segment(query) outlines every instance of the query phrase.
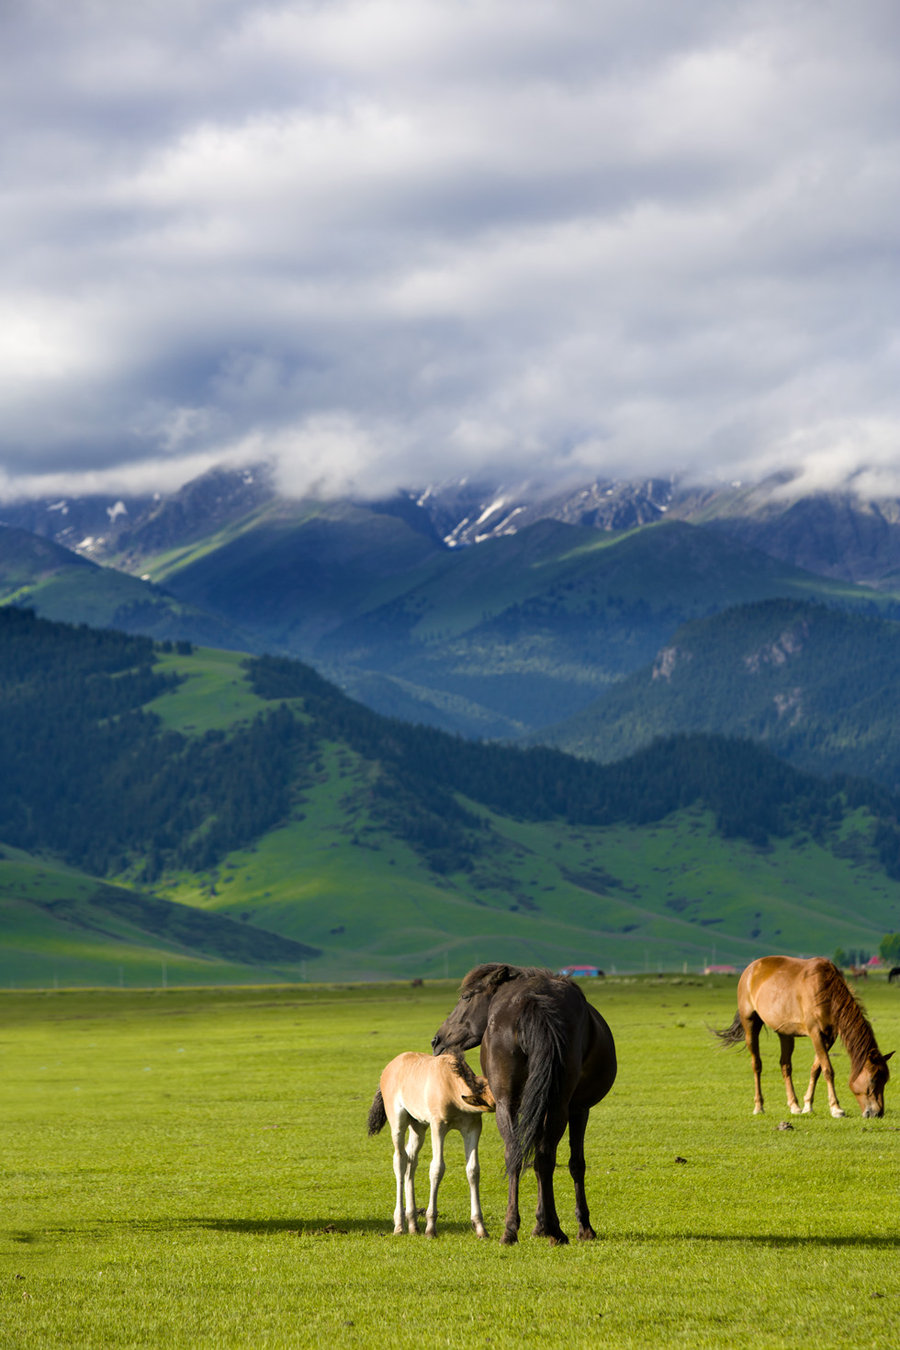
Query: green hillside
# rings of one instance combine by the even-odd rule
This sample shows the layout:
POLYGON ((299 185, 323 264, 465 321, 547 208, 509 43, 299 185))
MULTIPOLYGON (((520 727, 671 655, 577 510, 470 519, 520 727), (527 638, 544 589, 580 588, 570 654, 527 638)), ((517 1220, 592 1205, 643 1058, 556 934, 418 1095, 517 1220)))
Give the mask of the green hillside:
POLYGON ((366 606, 380 602, 393 593, 396 577, 404 577, 439 551, 438 541, 397 517, 346 502, 278 502, 265 505, 207 537, 140 562, 147 574, 181 599, 242 625, 273 648, 304 648, 366 606))
POLYGON ((233 624, 178 600, 151 583, 109 567, 103 567, 48 540, 22 530, 0 525, 0 605, 26 606, 46 619, 114 628, 126 632, 144 634, 159 640, 188 640, 241 650, 253 650, 253 638, 238 631, 233 624))
POLYGON ((775 949, 793 952, 875 949, 884 932, 900 929, 900 845, 893 798, 863 784, 828 782, 799 773, 752 744, 705 737, 673 738, 608 768, 545 749, 526 751, 478 744, 381 718, 296 662, 193 649, 159 648, 143 639, 48 624, 16 610, 0 613, 0 830, 4 952, 0 978, 13 982, 158 981, 165 960, 171 981, 269 979, 289 966, 295 978, 331 979, 452 975, 491 957, 553 965, 590 960, 622 971, 739 962, 775 949))
POLYGON ((77 984, 117 984, 129 987, 165 984, 209 984, 296 979, 304 972, 306 959, 318 956, 316 950, 253 927, 130 888, 102 882, 46 857, 37 858, 4 845, 0 851, 0 985, 4 988, 77 984))
POLYGON ((820 774, 845 773, 873 778, 895 791, 900 787, 900 728, 896 715, 897 680, 900 669, 900 624, 797 601, 772 600, 731 610, 681 627, 651 665, 630 675, 593 706, 540 738, 564 749, 610 762, 632 753, 657 736, 692 731, 751 737, 795 764, 820 774))

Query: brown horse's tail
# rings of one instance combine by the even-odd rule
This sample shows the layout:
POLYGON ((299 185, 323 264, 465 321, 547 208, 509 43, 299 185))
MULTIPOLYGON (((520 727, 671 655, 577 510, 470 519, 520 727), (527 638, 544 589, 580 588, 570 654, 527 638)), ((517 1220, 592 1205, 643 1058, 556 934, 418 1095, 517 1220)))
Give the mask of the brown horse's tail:
POLYGON ((743 1025, 741 1021, 739 1013, 736 1011, 734 1018, 729 1027, 720 1030, 716 1029, 712 1029, 714 1035, 718 1037, 722 1042, 724 1046, 745 1043, 745 1035, 743 1025))
POLYGON ((528 1073, 517 1115, 507 1165, 508 1174, 516 1173, 532 1161, 536 1150, 546 1133, 548 1114, 554 1104, 562 1099, 565 1071, 565 1023, 563 1010, 555 999, 537 992, 528 999, 519 1017, 517 1032, 520 1046, 528 1056, 528 1073))
POLYGON ((380 1087, 376 1092, 368 1117, 367 1127, 369 1136, 378 1134, 387 1122, 387 1117, 380 1087))

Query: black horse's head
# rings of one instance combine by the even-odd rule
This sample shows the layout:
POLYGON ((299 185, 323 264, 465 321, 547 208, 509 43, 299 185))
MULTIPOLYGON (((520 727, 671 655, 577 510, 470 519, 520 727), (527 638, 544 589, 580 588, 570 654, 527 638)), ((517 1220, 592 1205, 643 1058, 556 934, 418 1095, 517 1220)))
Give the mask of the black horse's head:
POLYGON ((499 988, 522 973, 519 968, 497 963, 476 966, 463 979, 457 1004, 436 1032, 432 1040, 433 1054, 438 1055, 451 1050, 465 1051, 479 1045, 486 1029, 491 1001, 499 988))

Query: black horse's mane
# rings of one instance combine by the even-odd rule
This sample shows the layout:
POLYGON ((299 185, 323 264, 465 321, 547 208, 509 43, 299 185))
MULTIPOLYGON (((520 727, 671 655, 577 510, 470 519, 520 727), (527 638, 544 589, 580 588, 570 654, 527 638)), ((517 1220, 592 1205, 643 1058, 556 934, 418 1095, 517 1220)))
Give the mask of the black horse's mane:
POLYGON ((569 984, 573 983, 568 976, 560 976, 548 968, 542 967, 520 967, 497 962, 482 964, 470 970, 464 978, 461 987, 465 989, 487 982, 499 988, 501 984, 516 980, 543 980, 569 984))

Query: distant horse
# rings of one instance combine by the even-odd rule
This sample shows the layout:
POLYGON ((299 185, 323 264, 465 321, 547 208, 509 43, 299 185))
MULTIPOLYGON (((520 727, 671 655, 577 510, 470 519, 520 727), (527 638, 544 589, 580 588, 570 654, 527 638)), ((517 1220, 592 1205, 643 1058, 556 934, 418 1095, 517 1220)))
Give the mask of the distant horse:
POLYGON ((900 966, 896 966, 891 969, 888 976, 888 982, 891 983, 900 978, 900 966))
POLYGON ((449 1130, 458 1129, 463 1137, 471 1204, 471 1220, 478 1237, 487 1237, 480 1204, 478 1146, 484 1113, 496 1108, 487 1080, 477 1077, 460 1052, 438 1060, 424 1053, 403 1052, 384 1068, 368 1117, 368 1135, 377 1134, 389 1121, 394 1149, 394 1169, 397 1183, 393 1233, 403 1234, 404 1216, 410 1234, 418 1231, 414 1184, 419 1151, 429 1124, 432 1140, 429 1201, 426 1216, 426 1236, 436 1237, 438 1187, 445 1171, 443 1155, 444 1140, 449 1130))
POLYGON ((553 1176, 559 1144, 568 1124, 570 1149, 569 1170, 575 1184, 575 1207, 580 1239, 594 1239, 584 1188, 584 1139, 590 1108, 606 1096, 615 1081, 617 1066, 614 1042, 608 1025, 570 978, 553 975, 549 970, 521 968, 502 964, 485 964, 472 969, 462 980, 459 1000, 431 1041, 436 1055, 481 1044, 481 1066, 495 1097, 498 1127, 504 1141, 509 1190, 503 1244, 517 1243, 520 1220, 518 1200, 521 1169, 532 1161, 537 1176, 538 1198, 534 1236, 546 1236, 553 1244, 569 1241, 561 1229, 554 1200, 553 1176))
POLYGON ((730 1027, 716 1033, 727 1045, 745 1041, 751 1056, 755 1085, 754 1114, 763 1112, 759 1035, 763 1023, 778 1033, 781 1045, 781 1069, 792 1114, 810 1114, 819 1073, 824 1072, 832 1117, 844 1117, 835 1092, 833 1070, 828 1053, 839 1036, 851 1058, 850 1088, 857 1099, 864 1117, 881 1117, 884 1111, 884 1089, 889 1077, 887 1062, 894 1052, 882 1056, 864 1012, 839 971, 830 961, 818 957, 805 960, 784 956, 770 956, 755 960, 744 970, 738 985, 738 1010, 730 1027), (794 1037, 801 1035, 810 1037, 816 1054, 802 1109, 796 1097, 791 1072, 794 1037))

